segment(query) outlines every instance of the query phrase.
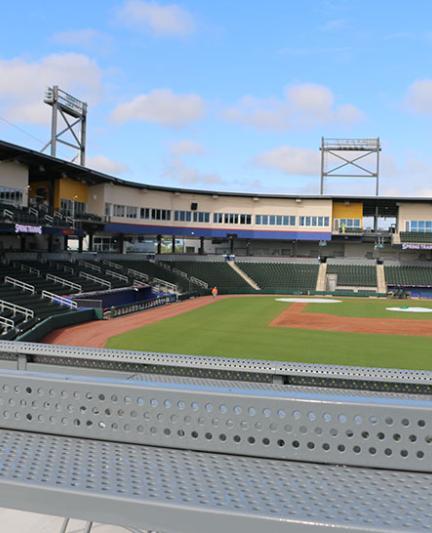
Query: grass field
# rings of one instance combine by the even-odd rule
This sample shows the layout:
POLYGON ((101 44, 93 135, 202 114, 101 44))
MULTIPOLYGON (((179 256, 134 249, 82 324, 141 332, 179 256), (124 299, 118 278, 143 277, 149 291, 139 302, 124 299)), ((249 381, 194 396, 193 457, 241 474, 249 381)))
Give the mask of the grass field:
MULTIPOLYGON (((432 338, 426 337, 312 331, 269 327, 268 324, 291 304, 275 301, 274 297, 268 297, 223 299, 211 305, 128 332, 110 339, 107 346, 113 348, 188 354, 319 363, 421 369, 432 369, 432 338)), ((383 300, 345 300, 340 304, 308 304, 307 312, 323 312, 349 316, 402 318, 415 321, 419 315, 387 312, 385 306, 405 306, 406 302, 383 300)), ((423 320, 432 319, 432 313, 420 315, 423 320)), ((421 302, 421 306, 432 307, 432 303, 421 302)))

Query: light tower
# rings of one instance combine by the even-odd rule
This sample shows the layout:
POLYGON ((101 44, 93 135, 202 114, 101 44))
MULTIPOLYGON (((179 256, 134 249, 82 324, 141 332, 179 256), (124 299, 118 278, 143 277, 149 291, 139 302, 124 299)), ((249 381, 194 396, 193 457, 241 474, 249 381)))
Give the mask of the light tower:
POLYGON ((381 147, 379 138, 343 139, 326 138, 322 137, 320 149, 321 153, 321 169, 320 194, 324 195, 324 184, 325 178, 371 178, 375 179, 375 195, 379 196, 379 164, 381 147), (333 161, 330 160, 332 155, 333 161))
POLYGON ((52 107, 51 132, 51 139, 41 150, 43 153, 50 145, 50 154, 55 158, 57 154, 57 142, 65 145, 77 152, 72 161, 78 159, 80 165, 85 166, 86 142, 87 103, 83 102, 62 90, 56 85, 47 89, 44 102, 52 107), (62 129, 59 128, 60 119, 63 119, 62 129))

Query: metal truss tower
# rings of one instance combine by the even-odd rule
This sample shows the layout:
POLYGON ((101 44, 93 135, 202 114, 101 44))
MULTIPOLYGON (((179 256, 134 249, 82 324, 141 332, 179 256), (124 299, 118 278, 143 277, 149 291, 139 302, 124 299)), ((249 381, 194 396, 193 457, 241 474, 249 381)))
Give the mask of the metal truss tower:
POLYGON ((79 100, 61 89, 56 85, 47 89, 44 102, 52 107, 51 132, 51 140, 43 147, 42 152, 50 146, 50 152, 51 156, 56 157, 57 153, 57 142, 78 151, 72 161, 74 162, 78 159, 80 165, 85 166, 86 146, 87 103, 79 100), (59 126, 60 119, 63 119, 62 130, 59 126))
POLYGON ((342 139, 326 138, 322 137, 320 149, 321 153, 321 167, 320 194, 324 195, 324 186, 325 178, 371 178, 375 179, 376 185, 375 189, 377 197, 379 194, 379 167, 381 146, 379 138, 349 139, 342 139))

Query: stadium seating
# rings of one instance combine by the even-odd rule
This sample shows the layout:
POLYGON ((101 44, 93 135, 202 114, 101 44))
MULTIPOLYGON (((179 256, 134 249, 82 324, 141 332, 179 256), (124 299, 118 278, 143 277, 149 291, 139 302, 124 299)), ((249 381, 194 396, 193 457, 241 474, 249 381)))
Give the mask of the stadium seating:
POLYGON ((247 262, 239 264, 240 268, 250 277, 256 282, 263 291, 295 292, 300 291, 315 290, 316 287, 319 265, 290 263, 252 263, 247 262))
POLYGON ((377 285, 376 267, 367 265, 342 265, 328 264, 327 269, 327 274, 337 274, 337 286, 344 286, 371 287, 376 287, 377 285))
POLYGON ((427 243, 432 243, 432 232, 400 232, 400 238, 401 242, 427 243))
POLYGON ((140 261, 117 259, 116 263, 122 266, 127 272, 127 269, 133 269, 148 275, 150 279, 157 278, 175 285, 179 288, 180 292, 186 292, 190 291, 189 281, 185 278, 156 263, 149 261, 140 261))
POLYGON ((207 262, 185 261, 178 261, 169 263, 180 270, 205 282, 210 286, 216 286, 220 293, 242 293, 257 292, 227 264, 223 262, 207 262))
POLYGON ((417 266, 411 265, 405 266, 385 266, 385 273, 387 285, 394 286, 432 286, 432 267, 417 266))

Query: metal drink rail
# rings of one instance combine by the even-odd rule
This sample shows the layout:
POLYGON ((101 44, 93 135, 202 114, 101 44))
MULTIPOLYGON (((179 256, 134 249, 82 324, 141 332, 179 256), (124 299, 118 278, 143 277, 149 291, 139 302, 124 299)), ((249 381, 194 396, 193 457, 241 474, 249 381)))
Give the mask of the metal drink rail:
POLYGON ((82 292, 82 286, 79 284, 70 281, 64 278, 51 274, 47 274, 45 279, 53 281, 71 289, 76 290, 80 292, 82 292))
POLYGON ((11 285, 18 288, 28 292, 33 295, 35 292, 35 288, 34 286, 14 278, 9 276, 4 277, 4 283, 7 284, 11 285))
MULTIPOLYGON (((431 532, 432 526, 430 495, 432 488, 432 405, 428 397, 359 391, 304 388, 268 383, 155 376, 141 373, 117 375, 77 375, 78 368, 62 367, 63 374, 34 372, 29 369, 40 353, 50 353, 65 362, 74 352, 79 366, 81 349, 3 341, 0 345, 1 354, 30 358, 21 370, 0 370, 0 504, 7 507, 170 533, 219 533, 225 531, 256 533, 303 533, 325 531, 364 533, 431 532)), ((430 379, 430 374, 390 371, 387 377, 378 369, 375 378, 400 380, 413 383, 430 379)), ((134 353, 84 349, 83 358, 92 355, 126 361, 134 353)), ((260 371, 273 373, 278 365, 263 361, 260 371)), ((202 364, 202 358, 190 358, 188 364, 202 364)), ((239 365, 254 366, 255 362, 238 361, 239 365)), ((134 354, 139 359, 153 354, 134 354)), ((349 367, 338 367, 340 374, 349 367)))
POLYGON ((92 281, 107 288, 107 289, 111 289, 112 287, 111 282, 108 281, 93 275, 87 273, 82 271, 79 272, 79 277, 92 281))
POLYGON ((129 278, 127 276, 111 270, 107 269, 106 271, 105 269, 105 275, 109 276, 113 278, 118 279, 122 281, 127 282, 129 281, 129 278))
POLYGON ((41 295, 43 299, 48 299, 53 303, 55 303, 59 305, 68 307, 71 309, 77 309, 78 305, 77 302, 74 301, 70 299, 50 292, 45 290, 43 290, 41 295))
POLYGON ((30 309, 4 300, 0 300, 0 310, 2 311, 5 309, 12 311, 14 316, 18 313, 24 315, 26 321, 27 320, 31 318, 34 318, 34 311, 30 309))

